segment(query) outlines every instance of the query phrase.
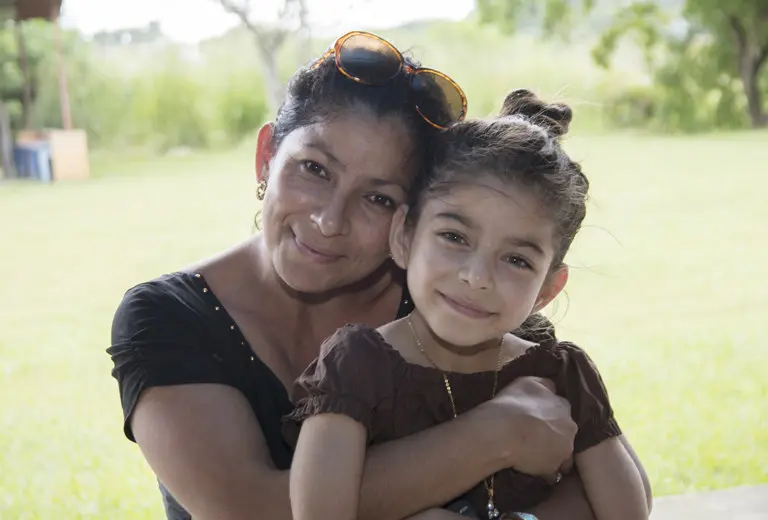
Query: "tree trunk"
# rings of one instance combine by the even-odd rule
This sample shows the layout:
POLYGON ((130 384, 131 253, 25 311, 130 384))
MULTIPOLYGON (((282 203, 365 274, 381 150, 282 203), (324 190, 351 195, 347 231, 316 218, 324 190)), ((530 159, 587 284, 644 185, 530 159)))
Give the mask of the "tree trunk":
MULTIPOLYGON (((259 26, 250 20, 250 11, 251 5, 250 1, 234 2, 230 0, 218 0, 219 4, 228 12, 238 17, 243 27, 247 29, 253 36, 261 58, 267 90, 267 99, 270 111, 274 116, 283 101, 285 90, 279 76, 277 61, 277 55, 284 42, 289 31, 279 26, 272 29, 265 27, 259 26)), ((307 18, 306 6, 303 0, 285 0, 279 14, 280 21, 287 21, 293 14, 291 9, 295 2, 298 9, 297 16, 301 26, 305 25, 307 18)))
POLYGON ((16 175, 13 163, 12 153, 13 149, 13 139, 10 126, 10 117, 2 100, 0 100, 0 168, 3 172, 5 178, 12 178, 16 175))
POLYGON ((765 59, 759 60, 751 59, 751 56, 744 56, 740 62, 740 73, 748 105, 748 113, 753 128, 763 128, 768 126, 768 114, 764 111, 762 96, 759 83, 760 71, 765 59))
POLYGON ((54 21, 54 37, 57 56, 58 60, 59 92, 59 97, 62 121, 62 128, 67 131, 73 128, 72 119, 66 68, 63 46, 63 37, 59 19, 57 15, 54 21))
POLYGON ((26 130, 31 129, 32 97, 32 83, 29 66, 26 43, 23 30, 22 22, 16 21, 15 26, 19 58, 19 65, 22 75, 22 128, 26 130))
POLYGON ((763 106, 762 94, 759 86, 760 72, 768 57, 768 46, 762 47, 755 42, 754 34, 749 34, 744 25, 736 17, 731 17, 730 21, 736 45, 739 74, 742 82, 748 106, 748 113, 752 128, 762 128, 768 126, 768 116, 763 106))
POLYGON ((267 88, 267 94, 269 106, 269 110, 272 117, 276 115, 278 109, 282 104, 284 96, 284 88, 280 80, 276 60, 277 49, 273 48, 268 48, 260 38, 256 36, 258 47, 261 55, 261 59, 267 88))

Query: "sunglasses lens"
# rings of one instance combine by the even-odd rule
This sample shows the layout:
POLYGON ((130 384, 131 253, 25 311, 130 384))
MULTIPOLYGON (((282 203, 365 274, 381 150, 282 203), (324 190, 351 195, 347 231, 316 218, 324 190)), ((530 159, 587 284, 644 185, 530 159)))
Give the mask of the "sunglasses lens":
POLYGON ((433 124, 444 128, 465 118, 466 107, 464 94, 453 82, 439 74, 429 70, 420 70, 415 73, 412 80, 412 87, 416 106, 423 117, 433 124))
POLYGON ((362 83, 374 85, 383 83, 394 77, 401 70, 402 60, 398 52, 389 44, 372 36, 364 34, 357 34, 349 37, 340 46, 337 57, 339 66, 345 74, 362 83))

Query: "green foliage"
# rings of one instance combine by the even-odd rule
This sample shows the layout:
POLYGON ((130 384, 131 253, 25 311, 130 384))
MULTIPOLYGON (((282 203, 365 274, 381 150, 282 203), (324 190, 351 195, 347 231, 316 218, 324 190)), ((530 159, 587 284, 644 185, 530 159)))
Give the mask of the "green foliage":
MULTIPOLYGON (((220 147, 236 142, 251 133, 269 117, 258 56, 252 37, 243 31, 234 32, 203 44, 197 49, 182 49, 170 44, 102 46, 73 37, 66 52, 67 74, 74 124, 87 130, 92 148, 138 148, 161 151, 177 147, 220 147)), ((486 116, 496 111, 504 95, 513 88, 524 86, 537 90, 541 95, 566 101, 577 107, 576 128, 600 129, 603 125, 601 101, 604 96, 617 95, 626 83, 627 71, 602 71, 591 63, 587 46, 574 44, 564 49, 561 43, 542 44, 530 36, 508 37, 493 27, 479 27, 474 21, 429 23, 381 32, 406 51, 410 51, 427 66, 442 69, 457 79, 469 95, 472 116, 486 116)), ((59 126, 61 122, 56 58, 49 50, 37 69, 42 84, 33 112, 35 127, 59 126)), ((295 69, 300 46, 290 40, 277 58, 281 77, 286 81, 295 69)), ((312 53, 317 56, 334 38, 325 37, 312 41, 312 53)))
POLYGON ((438 69, 450 75, 461 85, 468 97, 469 113, 471 117, 484 117, 497 113, 504 97, 511 89, 523 87, 531 88, 547 99, 555 99, 571 104, 576 112, 574 124, 574 131, 599 131, 604 129, 604 99, 619 94, 633 77, 633 72, 620 68, 610 71, 601 70, 591 62, 588 45, 576 43, 565 46, 559 41, 543 42, 531 35, 520 34, 513 36, 507 35, 494 26, 478 26, 474 19, 462 22, 436 22, 424 26, 403 28, 381 32, 396 45, 418 58, 424 66, 438 69))
MULTIPOLYGON (((653 85, 653 92, 646 88, 623 92, 607 101, 618 105, 609 110, 616 123, 622 125, 644 119, 643 124, 668 131, 704 131, 719 128, 741 128, 768 124, 768 116, 761 95, 768 96, 765 64, 768 60, 768 0, 743 0, 724 2, 717 0, 637 0, 624 5, 615 12, 611 23, 603 31, 592 52, 593 60, 604 69, 614 65, 612 58, 624 40, 629 39, 642 51, 646 69, 653 85)), ((579 4, 588 12, 601 2, 589 0, 547 0, 541 25, 548 34, 574 31, 574 4, 579 4)), ((531 8, 533 1, 478 0, 481 19, 498 24, 504 31, 514 30, 523 7, 531 8)))
MULTIPOLYGON (((99 53, 83 42, 79 42, 78 49, 67 56, 68 81, 74 125, 86 129, 93 147, 140 148, 162 151, 177 147, 203 148, 224 146, 236 142, 255 130, 267 117, 261 77, 257 70, 249 69, 222 70, 204 58, 185 56, 179 48, 164 45, 99 53)), ((58 86, 56 80, 56 63, 49 59, 42 65, 43 73, 49 80, 43 86, 34 113, 36 127, 58 127, 61 123, 58 86)))
MULTIPOLYGON (((478 16, 494 24, 478 24, 476 19, 460 22, 425 22, 380 32, 428 66, 438 68, 453 76, 467 91, 471 116, 486 116, 495 112, 506 92, 517 87, 530 87, 546 98, 564 101, 576 108, 576 130, 600 130, 608 126, 643 126, 662 131, 700 131, 712 128, 739 128, 748 124, 737 71, 722 73, 733 47, 713 45, 709 35, 693 23, 683 34, 665 31, 673 17, 656 2, 633 3, 633 10, 618 14, 595 49, 591 40, 565 43, 560 39, 542 40, 529 31, 509 36, 507 28, 533 23, 560 31, 564 20, 574 21, 591 2, 556 0, 540 3, 522 0, 507 2, 485 0, 478 16), (643 53, 629 52, 621 37, 633 33, 643 53), (513 3, 519 10, 506 11, 513 3)), ((236 30, 195 47, 180 47, 160 39, 131 45, 106 45, 82 40, 76 33, 64 33, 65 60, 74 125, 87 130, 92 148, 167 150, 178 147, 209 148, 231 145, 251 133, 272 114, 268 111, 259 58, 252 36, 245 30, 236 30)), ((32 114, 35 127, 61 126, 57 61, 50 25, 39 23, 24 27, 36 81, 36 99, 32 114)), ((15 56, 15 38, 11 27, 0 31, 0 88, 19 92, 21 83, 15 56)), ((286 81, 307 54, 298 41, 288 39, 277 59, 281 80, 286 81)), ((599 26, 606 27, 607 7, 597 0, 591 16, 599 18, 599 26)), ((332 42, 332 35, 311 41, 312 56, 318 54, 332 42)), ((9 104, 17 129, 22 108, 16 99, 9 104)))
MULTIPOLYGON (((644 52, 647 66, 658 92, 655 116, 648 121, 652 126, 685 131, 703 131, 717 128, 728 129, 760 125, 756 118, 750 122, 747 92, 752 79, 744 75, 741 67, 746 56, 741 56, 737 40, 734 36, 734 26, 744 27, 744 37, 760 52, 768 53, 768 24, 758 22, 761 10, 768 16, 768 2, 764 0, 745 0, 731 3, 713 2, 706 0, 687 0, 682 11, 683 19, 670 17, 653 1, 636 2, 620 10, 612 27, 605 32, 593 52, 596 62, 607 68, 619 41, 626 37, 632 37, 644 52), (673 31, 675 20, 683 28, 673 31)), ((764 87, 765 74, 760 78, 759 64, 756 69, 758 89, 768 92, 764 87)), ((760 104, 759 98, 752 105, 760 104)))
POLYGON ((593 48, 592 53, 593 58, 598 65, 604 68, 609 68, 611 59, 622 39, 628 36, 634 37, 635 42, 644 53, 646 63, 649 68, 653 67, 653 53, 661 41, 660 27, 669 23, 669 15, 655 1, 645 1, 643 2, 635 2, 617 12, 612 23, 602 34, 597 45, 593 48))
MULTIPOLYGON (((6 103, 10 113, 12 126, 17 127, 21 125, 22 111, 22 95, 24 83, 23 74, 20 65, 18 41, 14 24, 9 22, 0 25, 0 100, 6 103)), ((31 21, 23 23, 23 29, 28 67, 30 76, 33 101, 36 94, 40 79, 37 73, 38 67, 52 44, 50 36, 50 26, 47 22, 37 21, 31 21)))
POLYGON ((546 32, 551 33, 570 29, 579 13, 578 6, 582 7, 582 12, 587 12, 595 8, 596 0, 476 0, 477 9, 482 23, 498 24, 502 29, 508 32, 518 30, 523 25, 532 21, 539 21, 546 32))

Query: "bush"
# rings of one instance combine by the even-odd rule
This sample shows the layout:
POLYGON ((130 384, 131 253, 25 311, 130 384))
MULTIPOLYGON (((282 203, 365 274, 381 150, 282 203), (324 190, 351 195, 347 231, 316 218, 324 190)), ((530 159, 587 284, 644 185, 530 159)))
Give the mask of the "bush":
POLYGON ((621 91, 608 101, 607 105, 606 114, 612 125, 621 128, 648 127, 658 115, 659 96, 652 86, 633 86, 621 91))
MULTIPOLYGON (((67 74, 73 125, 87 131, 92 147, 127 148, 141 147, 163 152, 175 147, 208 148, 232 145, 259 127, 268 115, 261 78, 256 69, 226 70, 199 57, 185 55, 182 49, 165 45, 142 49, 117 48, 101 51, 81 41, 73 41, 67 52, 67 74)), ((57 64, 50 55, 40 66, 41 87, 33 112, 35 127, 61 127, 61 119, 57 73, 57 64)))

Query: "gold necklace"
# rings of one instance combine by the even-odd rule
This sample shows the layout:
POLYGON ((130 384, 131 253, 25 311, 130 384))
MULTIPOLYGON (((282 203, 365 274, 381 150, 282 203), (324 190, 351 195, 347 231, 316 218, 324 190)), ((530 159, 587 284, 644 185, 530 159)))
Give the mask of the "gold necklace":
MULTIPOLYGON (((458 416, 455 401, 449 379, 446 372, 438 367, 432 359, 427 353, 413 325, 410 315, 408 315, 407 321, 415 341, 420 352, 432 367, 441 372, 446 390, 450 400, 454 419, 458 416)), ((495 520, 501 515, 495 505, 494 494, 495 475, 491 475, 488 479, 484 480, 484 484, 488 495, 487 510, 487 516, 489 520, 495 520)), ((503 336, 499 343, 499 352, 497 358, 497 365, 494 374, 494 383, 491 398, 495 397, 498 385, 498 376, 502 366, 502 352, 503 336)))

